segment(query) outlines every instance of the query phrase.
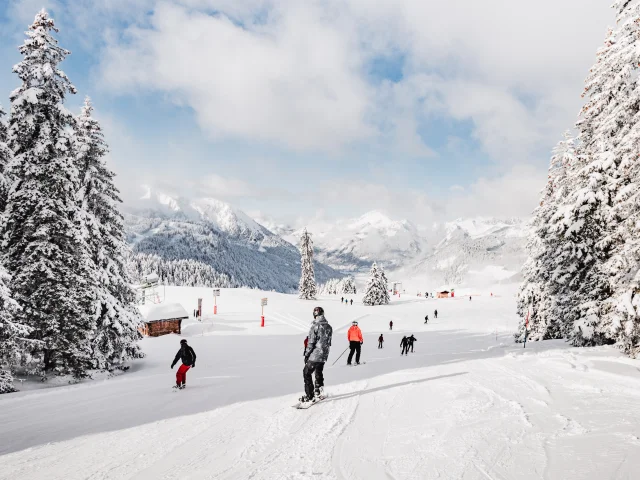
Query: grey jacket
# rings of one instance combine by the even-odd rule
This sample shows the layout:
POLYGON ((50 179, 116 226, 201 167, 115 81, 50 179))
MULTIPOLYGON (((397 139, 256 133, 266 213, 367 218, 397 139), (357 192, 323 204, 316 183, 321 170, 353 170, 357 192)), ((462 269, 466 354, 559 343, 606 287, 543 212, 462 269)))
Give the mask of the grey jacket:
POLYGON ((312 322, 308 337, 309 341, 305 353, 305 358, 310 362, 326 362, 328 358, 332 340, 332 328, 327 321, 324 316, 319 316, 312 322))

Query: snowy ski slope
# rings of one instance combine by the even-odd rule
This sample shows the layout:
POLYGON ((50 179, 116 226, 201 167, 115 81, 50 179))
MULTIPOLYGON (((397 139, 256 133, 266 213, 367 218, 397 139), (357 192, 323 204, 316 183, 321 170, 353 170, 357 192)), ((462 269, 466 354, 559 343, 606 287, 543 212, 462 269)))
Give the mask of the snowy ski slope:
POLYGON ((501 295, 451 299, 429 300, 407 295, 384 307, 362 307, 356 295, 353 306, 341 305, 339 296, 306 303, 293 296, 249 290, 223 290, 218 302, 219 314, 213 319, 213 300, 210 289, 168 288, 166 301, 179 301, 191 313, 202 296, 206 315, 202 324, 189 319, 182 335, 143 340, 147 358, 134 363, 129 373, 113 378, 54 388, 25 383, 20 393, 0 396, 0 479, 460 479, 634 479, 640 468, 640 364, 609 348, 571 349, 562 342, 531 343, 525 349, 510 342, 515 323, 513 291, 491 290, 501 295), (302 345, 315 303, 323 305, 334 330, 334 343, 325 375, 329 399, 305 412, 290 408, 302 391, 302 345), (196 368, 188 372, 186 391, 172 392, 175 370, 168 369, 182 337, 187 338, 198 355, 196 368), (347 345, 346 330, 355 318, 364 332, 363 367, 345 367, 346 357, 330 366, 347 345), (402 335, 412 333, 418 338, 414 353, 402 358, 398 346, 402 335), (259 326, 259 298, 269 296, 265 329, 259 326), (384 332, 385 349, 377 349, 377 336, 384 332), (388 320, 394 320, 394 332, 388 332, 388 320), (439 311, 438 321, 433 318, 434 307, 439 311), (431 323, 422 323, 427 312, 431 323))

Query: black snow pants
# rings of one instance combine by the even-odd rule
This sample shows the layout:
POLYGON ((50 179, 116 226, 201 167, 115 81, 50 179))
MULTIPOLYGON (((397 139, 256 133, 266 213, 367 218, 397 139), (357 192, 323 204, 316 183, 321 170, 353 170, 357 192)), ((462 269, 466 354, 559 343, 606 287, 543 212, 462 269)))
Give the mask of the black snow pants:
POLYGON ((350 341, 350 353, 348 357, 347 364, 351 364, 354 353, 355 351, 356 356, 356 360, 355 358, 356 363, 359 363, 360 359, 361 349, 361 345, 359 341, 350 341))
POLYGON ((408 354, 409 352, 409 346, 410 345, 406 344, 402 346, 402 350, 401 355, 406 354, 404 353, 408 354))
POLYGON ((379 349, 383 348, 383 342, 381 341, 379 341, 379 345, 378 347, 379 349))
POLYGON ((308 398, 312 398, 315 396, 314 391, 314 385, 313 381, 312 376, 315 372, 315 381, 316 379, 315 389, 319 389, 319 388, 324 386, 324 379, 323 374, 324 362, 307 362, 303 370, 303 376, 305 388, 305 393, 308 398))

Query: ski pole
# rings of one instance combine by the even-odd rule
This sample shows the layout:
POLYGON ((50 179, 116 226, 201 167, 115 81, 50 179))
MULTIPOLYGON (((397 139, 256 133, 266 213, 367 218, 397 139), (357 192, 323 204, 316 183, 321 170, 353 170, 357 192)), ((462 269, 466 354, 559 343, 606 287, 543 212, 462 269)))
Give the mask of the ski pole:
POLYGON ((334 363, 338 363, 337 362, 344 354, 350 347, 351 346, 347 346, 347 347, 336 360, 332 365, 332 366, 336 364, 334 363))

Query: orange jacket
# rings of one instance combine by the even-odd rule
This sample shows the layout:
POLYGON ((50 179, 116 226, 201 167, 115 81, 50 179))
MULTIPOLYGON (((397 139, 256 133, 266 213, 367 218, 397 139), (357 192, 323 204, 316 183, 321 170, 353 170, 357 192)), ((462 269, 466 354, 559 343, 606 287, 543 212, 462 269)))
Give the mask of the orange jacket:
POLYGON ((348 341, 354 341, 363 342, 362 332, 361 331, 358 326, 354 325, 353 324, 348 331, 348 341))

